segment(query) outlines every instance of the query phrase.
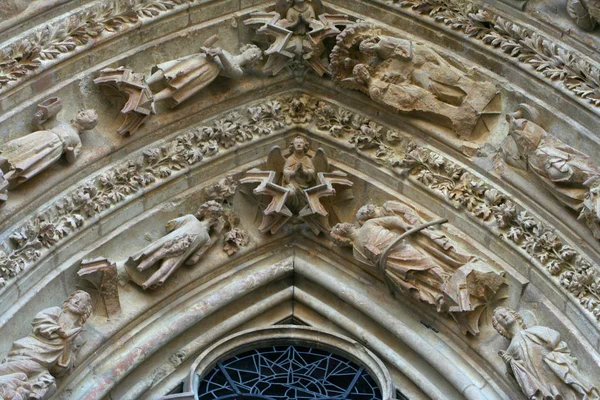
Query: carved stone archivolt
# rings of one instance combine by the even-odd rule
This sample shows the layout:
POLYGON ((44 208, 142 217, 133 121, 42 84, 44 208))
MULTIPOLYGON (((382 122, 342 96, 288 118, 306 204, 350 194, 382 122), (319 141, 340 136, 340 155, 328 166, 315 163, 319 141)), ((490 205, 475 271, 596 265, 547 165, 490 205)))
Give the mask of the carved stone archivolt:
POLYGON ((74 368, 76 361, 77 353, 83 342, 81 336, 84 324, 92 312, 91 296, 83 291, 76 291, 65 301, 62 307, 52 307, 39 312, 32 322, 32 333, 28 336, 14 342, 7 356, 0 365, 0 397, 9 400, 42 400, 49 399, 57 389, 56 378, 69 374, 74 368))

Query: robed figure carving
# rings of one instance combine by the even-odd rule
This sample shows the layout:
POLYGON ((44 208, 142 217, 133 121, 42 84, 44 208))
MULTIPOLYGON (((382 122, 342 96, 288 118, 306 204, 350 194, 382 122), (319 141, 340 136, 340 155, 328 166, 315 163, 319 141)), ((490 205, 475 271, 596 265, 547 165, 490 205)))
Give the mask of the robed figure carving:
POLYGON ((540 126, 526 118, 526 114, 535 119, 535 112, 524 105, 518 111, 507 116, 510 126, 509 134, 515 144, 513 155, 509 150, 506 154, 509 163, 519 167, 518 160, 522 161, 522 166, 535 174, 550 191, 556 199, 569 208, 579 213, 579 218, 584 220, 596 239, 600 239, 600 166, 589 156, 566 144, 546 131, 540 126))
POLYGON ((135 273, 131 273, 133 280, 141 286, 144 290, 157 288, 163 284, 173 272, 183 264, 192 265, 196 264, 203 256, 216 242, 224 227, 222 206, 217 201, 209 201, 200 207, 197 217, 190 214, 169 221, 166 225, 167 234, 132 256, 127 260, 127 266, 134 268, 141 273, 151 268, 157 268, 155 272, 148 278, 139 282, 135 273))
POLYGON ((0 167, 4 172, 4 177, 9 182, 8 189, 13 189, 24 182, 30 179, 58 161, 64 154, 68 163, 73 164, 82 150, 82 143, 80 134, 95 127, 98 121, 98 115, 95 110, 91 109, 79 112, 70 123, 61 122, 56 119, 57 114, 62 110, 62 102, 57 98, 52 98, 39 105, 33 120, 36 131, 27 135, 7 142, 0 146, 0 167))
POLYGON ((329 211, 331 207, 330 200, 352 186, 352 182, 346 179, 346 174, 340 171, 330 171, 330 167, 323 149, 318 149, 312 158, 309 154, 309 143, 304 137, 298 136, 292 142, 289 148, 290 154, 287 158, 283 156, 281 149, 277 146, 272 149, 268 157, 264 169, 255 169, 248 171, 241 183, 259 184, 253 192, 261 202, 263 197, 267 199, 268 205, 264 208, 262 221, 259 231, 263 233, 268 232, 275 233, 290 220, 306 222, 315 234, 322 232, 329 232, 329 211))
POLYGON ((56 382, 55 377, 61 377, 71 372, 75 366, 76 356, 78 351, 82 344, 80 335, 84 324, 91 314, 92 310, 91 296, 83 291, 76 291, 65 301, 62 307, 52 307, 39 312, 32 322, 32 333, 28 336, 14 342, 7 356, 0 365, 0 396, 6 399, 29 399, 44 400, 49 398, 56 390, 56 382))
POLYGON ((95 79, 93 83, 111 86, 123 95, 127 101, 121 112, 126 118, 124 123, 118 130, 118 134, 132 134, 149 118, 156 113, 156 104, 160 101, 170 101, 173 108, 177 106, 209 85, 219 76, 237 79, 243 76, 245 68, 253 65, 262 58, 262 52, 257 46, 249 44, 241 46, 239 55, 234 55, 219 47, 213 47, 219 38, 215 35, 207 40, 197 53, 159 64, 152 69, 152 75, 146 80, 143 75, 123 67, 102 70, 99 77, 95 79))
POLYGON ((351 26, 338 36, 337 43, 332 52, 332 72, 335 80, 349 88, 361 91, 377 102, 388 106, 397 111, 410 113, 451 127, 458 136, 465 139, 475 139, 489 131, 484 116, 499 113, 496 97, 498 93, 494 84, 475 80, 446 60, 427 45, 400 38, 383 35, 380 30, 367 23, 358 23, 351 26))
POLYGON ((493 299, 504 282, 503 276, 473 256, 462 252, 447 236, 437 229, 432 229, 434 225, 447 222, 443 220, 426 223, 419 217, 413 208, 396 201, 388 201, 381 207, 370 205, 363 206, 357 213, 358 226, 350 223, 338 224, 331 229, 331 236, 336 245, 353 247, 353 255, 356 260, 369 267, 375 267, 392 291, 429 305, 434 306, 438 312, 449 312, 459 325, 464 333, 478 334, 480 314, 493 299), (469 286, 480 290, 469 290, 469 286))
POLYGON ((566 343, 562 341, 560 333, 548 327, 540 326, 527 327, 522 318, 516 311, 505 308, 499 308, 494 311, 493 326, 500 334, 510 341, 508 348, 498 353, 507 366, 507 373, 517 384, 527 399, 536 400, 596 400, 600 398, 600 391, 590 383, 578 366, 577 359, 572 356, 566 343))

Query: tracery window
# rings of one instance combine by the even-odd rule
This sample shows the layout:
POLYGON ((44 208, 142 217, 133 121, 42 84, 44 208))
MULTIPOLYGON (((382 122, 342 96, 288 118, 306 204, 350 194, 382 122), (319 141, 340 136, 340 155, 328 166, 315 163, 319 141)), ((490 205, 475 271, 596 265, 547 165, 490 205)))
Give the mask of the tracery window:
POLYGON ((198 391, 199 400, 234 399, 270 399, 274 400, 303 399, 360 400, 378 400, 382 398, 379 387, 365 369, 342 356, 319 349, 309 347, 290 345, 278 345, 260 348, 245 352, 222 361, 201 380, 198 391))

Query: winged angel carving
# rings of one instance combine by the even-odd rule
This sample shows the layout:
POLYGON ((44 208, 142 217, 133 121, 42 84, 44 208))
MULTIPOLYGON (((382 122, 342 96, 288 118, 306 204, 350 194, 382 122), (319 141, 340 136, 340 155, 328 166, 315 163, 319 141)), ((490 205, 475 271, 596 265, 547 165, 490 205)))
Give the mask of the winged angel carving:
POLYGON ((330 168, 327 158, 323 149, 319 148, 313 157, 308 156, 309 144, 305 138, 297 136, 290 145, 290 155, 285 159, 279 146, 273 147, 268 157, 264 170, 254 169, 248 171, 241 183, 256 183, 260 184, 254 189, 255 196, 271 198, 264 210, 262 222, 259 228, 260 233, 270 232, 274 234, 289 221, 293 219, 305 222, 316 235, 322 232, 329 233, 329 206, 322 203, 322 198, 332 199, 336 195, 352 186, 352 182, 346 178, 346 174, 340 171, 330 172, 330 168))
POLYGON ((320 75, 330 72, 324 40, 336 36, 341 32, 339 28, 353 23, 344 15, 337 15, 325 14, 321 0, 278 0, 274 12, 267 13, 263 12, 253 13, 244 23, 248 26, 260 26, 257 30, 257 34, 266 35, 272 39, 270 46, 264 53, 269 57, 262 71, 276 76, 282 69, 296 65, 307 66, 320 75))

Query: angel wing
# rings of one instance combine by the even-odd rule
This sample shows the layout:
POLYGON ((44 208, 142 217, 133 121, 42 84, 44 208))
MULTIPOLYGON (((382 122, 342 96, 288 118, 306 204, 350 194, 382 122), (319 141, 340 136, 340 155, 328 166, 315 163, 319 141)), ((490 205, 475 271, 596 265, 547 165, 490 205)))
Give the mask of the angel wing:
POLYGON ((315 172, 318 173, 322 172, 325 173, 329 172, 329 166, 326 154, 322 148, 319 148, 316 152, 314 157, 312 158, 313 164, 315 167, 315 172))
POLYGON ((277 174, 274 180, 278 185, 280 183, 286 160, 283 156, 281 148, 278 146, 274 146, 271 150, 267 158, 267 161, 265 167, 266 171, 273 171, 277 174))

